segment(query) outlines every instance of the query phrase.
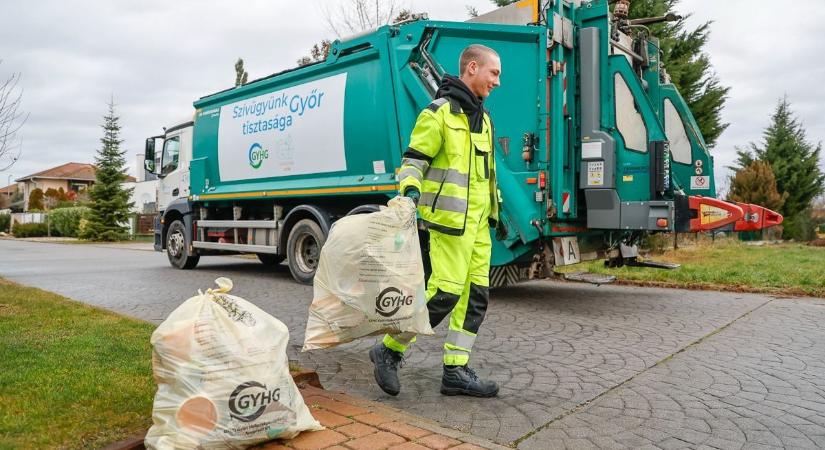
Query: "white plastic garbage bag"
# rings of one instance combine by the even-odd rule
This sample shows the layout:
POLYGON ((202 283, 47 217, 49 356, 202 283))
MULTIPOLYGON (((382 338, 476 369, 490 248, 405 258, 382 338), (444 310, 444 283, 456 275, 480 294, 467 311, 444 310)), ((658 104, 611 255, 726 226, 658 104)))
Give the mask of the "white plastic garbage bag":
POLYGON ((433 334, 426 305, 424 274, 417 230, 415 204, 408 198, 396 197, 378 212, 343 217, 334 224, 322 249, 314 281, 314 298, 310 307, 303 351, 331 347, 365 336, 387 333, 410 332, 418 334, 433 334))
POLYGON ((324 429, 311 415, 290 375, 286 349, 289 337, 287 327, 281 322, 244 299, 227 294, 233 286, 228 278, 217 278, 218 287, 189 299, 172 312, 169 316, 152 334, 154 379, 158 385, 153 412, 153 425, 146 436, 145 445, 150 449, 240 449, 276 438, 290 438, 305 430, 324 429))

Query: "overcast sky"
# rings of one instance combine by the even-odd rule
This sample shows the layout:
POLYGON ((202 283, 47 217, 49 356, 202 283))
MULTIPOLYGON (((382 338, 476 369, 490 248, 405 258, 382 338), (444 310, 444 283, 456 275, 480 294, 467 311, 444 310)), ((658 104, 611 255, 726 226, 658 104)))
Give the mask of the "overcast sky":
MULTIPOLYGON (((161 127, 191 115, 193 99, 230 87, 234 81, 233 63, 242 56, 251 80, 291 67, 315 41, 333 36, 322 18, 320 0, 241 1, 151 0, 137 2, 44 0, 35 2, 5 1, 0 21, 0 79, 14 72, 22 73, 23 109, 31 114, 22 132, 23 157, 11 170, 0 174, 0 186, 5 185, 9 174, 16 178, 70 161, 92 163, 101 135, 100 124, 110 95, 114 95, 131 174, 146 137, 161 133, 161 127)), ((825 16, 824 0, 798 0, 781 15, 776 3, 765 0, 682 0, 676 12, 691 13, 690 27, 713 19, 711 38, 706 50, 723 85, 733 87, 722 117, 731 124, 715 148, 718 183, 735 157, 734 146, 759 140, 778 99, 786 93, 813 142, 825 140, 825 33, 821 32, 825 16)), ((466 4, 484 12, 493 8, 488 0, 409 0, 404 3, 416 12, 426 11, 435 20, 466 20, 466 4)))

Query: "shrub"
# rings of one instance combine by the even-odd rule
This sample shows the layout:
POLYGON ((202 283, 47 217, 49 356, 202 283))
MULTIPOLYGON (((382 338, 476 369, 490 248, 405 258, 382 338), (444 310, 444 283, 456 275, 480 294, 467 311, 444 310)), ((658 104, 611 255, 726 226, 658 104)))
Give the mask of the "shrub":
POLYGON ((12 234, 16 237, 20 238, 29 237, 34 237, 47 236, 48 232, 47 224, 43 223, 35 223, 23 224, 15 223, 12 230, 12 234))
POLYGON ((77 237, 78 235, 80 222, 90 209, 86 207, 69 207, 56 209, 49 213, 49 218, 53 231, 57 231, 61 236, 72 237, 77 237))
POLYGON ((44 194, 42 190, 36 187, 29 195, 28 211, 39 210, 43 210, 44 208, 43 199, 44 201, 44 194))
POLYGON ((664 252, 673 245, 673 235, 670 233, 653 233, 646 236, 640 247, 645 248, 654 254, 660 254, 664 252))
POLYGON ((10 229, 9 228, 11 221, 11 215, 9 214, 0 214, 0 232, 6 232, 10 229))
POLYGON ((795 214, 789 217, 785 217, 783 224, 784 230, 784 237, 787 239, 793 239, 799 241, 809 241, 816 238, 816 226, 810 209, 806 209, 795 214))
POLYGON ((818 225, 819 233, 825 233, 825 223, 818 225))
POLYGON ((58 190, 51 188, 47 189, 44 194, 44 198, 46 209, 51 209, 55 207, 59 202, 67 200, 66 194, 62 187, 58 190))
POLYGON ((64 200, 66 201, 61 201, 56 204, 52 209, 57 209, 77 207, 83 206, 85 207, 89 206, 89 202, 83 202, 75 200, 64 200))

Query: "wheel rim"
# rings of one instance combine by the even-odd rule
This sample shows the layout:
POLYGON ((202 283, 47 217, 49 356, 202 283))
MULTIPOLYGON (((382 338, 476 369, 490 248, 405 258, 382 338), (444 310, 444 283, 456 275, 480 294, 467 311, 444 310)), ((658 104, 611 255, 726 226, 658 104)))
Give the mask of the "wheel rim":
POLYGON ((318 265, 320 250, 317 240, 310 233, 303 233, 297 239, 294 252, 294 259, 298 268, 305 273, 310 273, 315 271, 318 265))
POLYGON ((173 258, 178 259, 181 257, 184 243, 183 233, 177 230, 176 230, 170 234, 168 241, 167 248, 169 253, 173 258))

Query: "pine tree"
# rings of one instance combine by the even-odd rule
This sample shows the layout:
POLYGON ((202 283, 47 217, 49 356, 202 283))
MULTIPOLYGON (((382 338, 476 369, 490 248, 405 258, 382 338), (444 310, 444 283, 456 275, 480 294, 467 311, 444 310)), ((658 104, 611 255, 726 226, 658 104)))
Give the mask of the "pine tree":
POLYGON ((821 142, 815 146, 807 141, 805 129, 794 115, 788 97, 783 97, 779 102, 771 118, 771 123, 763 133, 763 142, 759 145, 751 143, 748 150, 738 149, 738 169, 756 160, 767 162, 775 174, 778 193, 787 193, 787 198, 780 211, 785 218, 785 236, 797 239, 809 239, 812 235, 810 215, 813 200, 822 193, 825 186, 825 175, 820 167, 821 142))
POLYGON ((96 181, 89 191, 91 202, 89 214, 81 232, 81 238, 97 241, 111 241, 124 239, 129 235, 127 226, 129 215, 129 211, 133 204, 130 199, 132 189, 125 189, 122 185, 126 178, 125 171, 125 150, 121 150, 119 117, 115 115, 113 98, 108 104, 109 108, 108 113, 104 116, 102 146, 95 159, 96 167, 96 181))
POLYGON ((776 179, 770 166, 767 162, 757 160, 736 172, 734 176, 732 177, 728 199, 732 201, 754 204, 768 208, 774 211, 780 211, 788 196, 787 193, 779 193, 777 187, 776 179))
MULTIPOLYGON (((676 22, 655 24, 649 26, 652 36, 659 38, 662 51, 662 61, 672 81, 688 105, 698 125, 708 147, 714 147, 718 138, 728 125, 722 121, 721 113, 730 88, 722 86, 719 80, 713 72, 708 55, 701 51, 708 41, 711 22, 707 22, 690 31, 684 28, 689 14, 676 22)), ((662 16, 675 9, 680 0, 632 0, 629 12, 629 19, 662 16)), ((506 6, 516 0, 490 0, 497 6, 506 6)))
MULTIPOLYGON (((650 25, 652 35, 659 38, 664 65, 674 84, 688 105, 709 148, 715 146, 718 138, 728 125, 722 121, 721 111, 727 98, 730 88, 722 86, 719 80, 713 72, 709 57, 703 50, 708 41, 711 22, 706 22, 693 30, 686 30, 686 20, 691 15, 687 14, 675 22, 650 25)), ((630 19, 665 15, 668 11, 674 11, 680 0, 635 0, 631 3, 629 15, 630 19)))

